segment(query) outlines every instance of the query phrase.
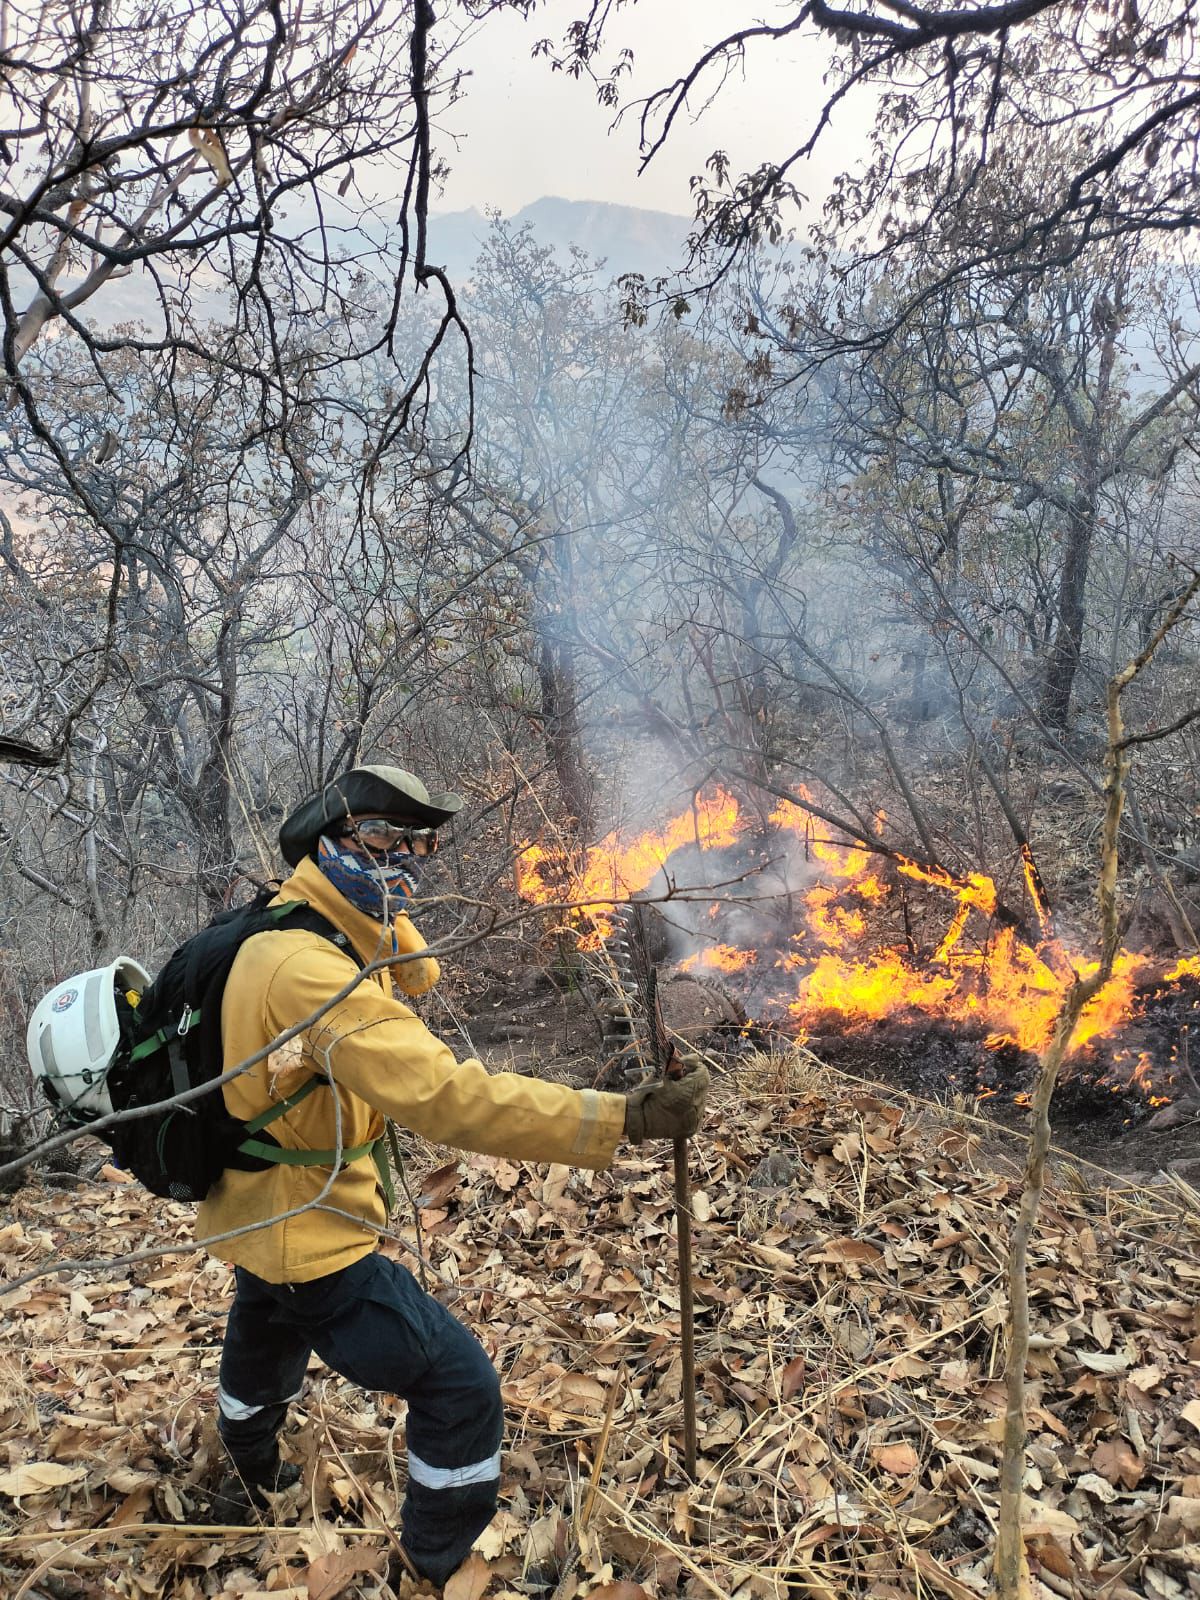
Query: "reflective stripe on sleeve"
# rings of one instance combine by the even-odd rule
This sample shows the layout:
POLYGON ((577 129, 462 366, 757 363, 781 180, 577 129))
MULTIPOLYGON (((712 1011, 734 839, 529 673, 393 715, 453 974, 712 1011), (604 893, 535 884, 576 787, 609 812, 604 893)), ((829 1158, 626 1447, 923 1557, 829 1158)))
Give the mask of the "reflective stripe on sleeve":
POLYGON ((588 1150, 593 1140, 599 1117, 599 1093, 589 1088, 578 1091, 582 1102, 579 1128, 571 1148, 573 1154, 581 1154, 588 1150))
POLYGON ((459 1487, 488 1481, 500 1475, 501 1451, 497 1450, 494 1455, 485 1460, 460 1467, 444 1468, 430 1465, 410 1450, 408 1456, 409 1474, 412 1479, 423 1486, 435 1490, 459 1487))
POLYGON ((247 1404, 235 1398, 222 1388, 218 1386, 217 1397, 218 1409, 223 1417, 230 1421, 239 1422, 247 1421, 271 1405, 287 1405, 300 1397, 302 1390, 282 1399, 264 1402, 260 1404, 247 1404))

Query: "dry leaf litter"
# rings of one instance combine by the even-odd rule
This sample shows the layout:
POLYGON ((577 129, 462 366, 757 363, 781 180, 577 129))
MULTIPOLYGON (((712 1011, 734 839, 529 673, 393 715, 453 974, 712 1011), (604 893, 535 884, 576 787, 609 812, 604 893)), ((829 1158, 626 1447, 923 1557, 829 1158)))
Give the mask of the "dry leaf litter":
MULTIPOLYGON (((501 1512, 446 1590, 446 1600, 695 1597, 973 1597, 984 1594, 997 1511, 1006 1233, 1018 1186, 1017 1162, 984 1154, 973 1121, 845 1081, 800 1050, 787 1059, 758 1059, 718 1084, 706 1132, 692 1144, 701 1470, 695 1486, 682 1473, 679 1314, 669 1148, 626 1153, 602 1175, 450 1154, 411 1142, 410 1172, 425 1250, 455 1308, 484 1338, 502 1374, 509 1426, 501 1512)), ((40 1279, 5 1295, 0 1354, 0 1592, 14 1600, 110 1597, 404 1597, 421 1588, 399 1572, 394 1534, 404 1487, 403 1403, 363 1393, 315 1365, 284 1436, 284 1454, 304 1465, 303 1484, 277 1497, 271 1524, 249 1529, 208 1525, 207 1498, 222 1469, 212 1418, 229 1271, 198 1252, 98 1273, 40 1279)), ((1200 1196, 1179 1182, 1148 1191, 1068 1170, 1047 1192, 1031 1261, 1030 1445, 1025 1516, 1034 1595, 1185 1600, 1200 1592, 1200 1196)), ((45 1262, 130 1252, 187 1237, 192 1218, 109 1169, 66 1195, 27 1185, 0 1213, 0 1270, 9 1282, 45 1262)), ((412 1263, 398 1239, 385 1248, 412 1263)))

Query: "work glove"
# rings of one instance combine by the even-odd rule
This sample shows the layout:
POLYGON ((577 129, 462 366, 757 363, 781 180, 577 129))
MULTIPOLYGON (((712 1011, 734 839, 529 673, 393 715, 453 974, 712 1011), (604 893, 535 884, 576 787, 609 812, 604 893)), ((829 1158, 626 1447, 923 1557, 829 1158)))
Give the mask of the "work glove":
POLYGON ((709 1073, 705 1066, 697 1063, 688 1070, 687 1062, 696 1058, 685 1058, 685 1076, 653 1082, 635 1089, 626 1096, 624 1136, 636 1144, 652 1139, 672 1139, 689 1136, 696 1131, 701 1121, 709 1084, 709 1073))

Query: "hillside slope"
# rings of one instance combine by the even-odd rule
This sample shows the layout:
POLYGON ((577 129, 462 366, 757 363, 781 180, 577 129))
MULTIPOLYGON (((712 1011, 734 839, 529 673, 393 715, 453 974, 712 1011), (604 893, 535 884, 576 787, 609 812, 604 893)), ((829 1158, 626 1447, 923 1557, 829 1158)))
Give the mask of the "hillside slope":
MULTIPOLYGON (((551 246, 563 258, 573 243, 593 258, 604 261, 611 276, 635 270, 650 276, 669 273, 682 264, 684 243, 691 225, 690 218, 641 208, 593 201, 572 201, 554 197, 543 197, 518 211, 507 221, 514 232, 528 226, 539 243, 551 246)), ((443 261, 456 282, 469 277, 490 226, 489 219, 476 209, 432 216, 429 223, 430 257, 443 261)))
MULTIPOLYGON (((484 1335, 501 1369, 509 1419, 502 1511, 447 1600, 539 1593, 624 1600, 671 1596, 983 1596, 996 1513, 1005 1231, 1015 1192, 1015 1163, 985 1155, 971 1123, 839 1080, 802 1050, 787 1060, 760 1058, 718 1085, 707 1131, 692 1144, 699 1382, 700 1482, 689 1486, 680 1464, 681 1380, 669 1151, 629 1152, 606 1174, 539 1168, 410 1145, 410 1175, 429 1261, 457 1312, 484 1335)), ((0 1592, 63 1597, 390 1596, 385 1570, 403 1488, 403 1407, 391 1396, 366 1396, 315 1366, 285 1436, 285 1453, 305 1466, 303 1486, 280 1498, 277 1528, 233 1529, 206 1523, 208 1495, 220 1470, 211 1419, 228 1271, 187 1249, 137 1264, 35 1279, 3 1296, 0 1375, 0 1592)), ((1034 1317, 1028 1529, 1034 1596, 1183 1597, 1200 1593, 1200 1201, 1187 1187, 1103 1189, 1077 1179, 1049 1191, 1031 1265, 1034 1317)), ((110 1170, 64 1194, 31 1185, 10 1197, 0 1227, 3 1282, 84 1252, 93 1260, 180 1241, 192 1219, 110 1170)), ((411 1262, 414 1225, 403 1213, 388 1250, 411 1262)))

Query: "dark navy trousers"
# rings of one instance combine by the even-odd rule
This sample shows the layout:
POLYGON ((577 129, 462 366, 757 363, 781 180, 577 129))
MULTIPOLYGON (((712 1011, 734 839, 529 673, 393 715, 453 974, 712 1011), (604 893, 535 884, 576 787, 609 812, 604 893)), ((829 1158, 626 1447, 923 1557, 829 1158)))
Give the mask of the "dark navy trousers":
POLYGON ((270 1482, 277 1462, 277 1438, 290 1401, 298 1397, 311 1351, 329 1367, 366 1389, 395 1393, 407 1401, 408 1488, 403 1511, 402 1543, 420 1573, 441 1584, 462 1561, 497 1507, 503 1411, 497 1375, 479 1341, 398 1264, 375 1252, 336 1273, 303 1284, 269 1284, 241 1267, 235 1269, 236 1292, 229 1316, 220 1369, 218 1429, 235 1467, 249 1484, 270 1482))

